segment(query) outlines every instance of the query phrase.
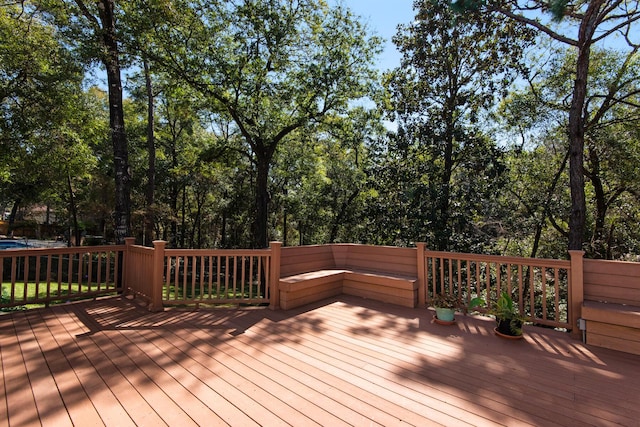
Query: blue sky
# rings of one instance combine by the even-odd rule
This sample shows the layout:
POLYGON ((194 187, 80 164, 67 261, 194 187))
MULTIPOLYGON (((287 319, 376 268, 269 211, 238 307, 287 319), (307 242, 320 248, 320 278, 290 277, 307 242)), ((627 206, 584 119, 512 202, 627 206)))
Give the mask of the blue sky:
POLYGON ((398 24, 406 24, 413 21, 414 16, 413 7, 413 0, 342 0, 343 4, 350 8, 354 13, 362 17, 362 22, 366 23, 370 29, 377 35, 385 39, 385 49, 379 58, 378 67, 384 71, 399 66, 400 56, 390 39, 395 35, 398 24))

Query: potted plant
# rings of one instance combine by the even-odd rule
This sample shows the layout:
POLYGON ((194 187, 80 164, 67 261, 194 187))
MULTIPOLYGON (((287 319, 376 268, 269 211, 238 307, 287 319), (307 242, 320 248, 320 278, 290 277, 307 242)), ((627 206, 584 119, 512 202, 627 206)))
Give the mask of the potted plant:
POLYGON ((497 324, 497 326, 494 330, 497 335, 509 338, 523 338, 523 331, 522 327, 526 318, 520 314, 509 293, 503 291, 489 313, 495 316, 497 324))
POLYGON ((435 294, 431 301, 431 304, 434 308, 436 312, 434 319, 435 322, 441 324, 453 324, 455 321, 455 310, 459 307, 460 303, 459 299, 453 295, 449 294, 444 294, 435 294))

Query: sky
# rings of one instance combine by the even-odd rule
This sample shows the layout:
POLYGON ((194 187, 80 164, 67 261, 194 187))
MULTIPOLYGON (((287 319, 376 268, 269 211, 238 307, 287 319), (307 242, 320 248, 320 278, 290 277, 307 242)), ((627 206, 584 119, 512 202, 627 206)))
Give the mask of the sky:
POLYGON ((400 63, 400 55, 390 39, 396 34, 398 24, 406 24, 412 22, 414 17, 413 4, 413 0, 340 0, 351 10, 362 18, 361 22, 365 23, 374 34, 381 37, 385 40, 384 51, 379 57, 378 66, 380 70, 385 71, 397 67, 400 63))

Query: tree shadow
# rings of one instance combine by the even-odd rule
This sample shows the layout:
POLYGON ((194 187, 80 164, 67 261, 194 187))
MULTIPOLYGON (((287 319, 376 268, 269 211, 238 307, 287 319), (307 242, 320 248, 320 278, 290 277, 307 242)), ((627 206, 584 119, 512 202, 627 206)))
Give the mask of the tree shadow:
POLYGON ((561 332, 525 326, 526 339, 514 343, 493 335, 494 322, 485 318, 459 315, 454 326, 434 325, 432 310, 407 308, 344 295, 288 311, 274 311, 264 308, 170 309, 156 314, 148 311, 135 300, 111 298, 0 316, 1 359, 4 369, 11 365, 19 369, 15 375, 4 370, 6 407, 12 406, 25 387, 32 389, 33 403, 22 403, 24 411, 9 412, 26 424, 83 410, 93 400, 96 411, 125 412, 136 422, 149 425, 156 411, 181 416, 215 416, 220 405, 232 404, 237 417, 255 410, 259 417, 270 417, 270 408, 257 403, 261 400, 296 398, 307 393, 324 398, 323 392, 344 393, 341 386, 376 399, 385 399, 360 383, 392 390, 397 408, 404 402, 472 424, 497 424, 572 425, 591 423, 633 425, 640 417, 636 396, 640 395, 640 357, 587 346, 561 332), (140 420, 135 417, 143 412, 150 418, 140 420))
POLYGON ((498 337, 494 333, 495 321, 484 317, 457 315, 455 324, 448 327, 433 323, 433 312, 429 309, 405 309, 394 306, 384 306, 364 300, 352 309, 363 323, 353 325, 349 330, 371 344, 375 343, 395 353, 400 363, 370 359, 365 362, 392 373, 398 382, 411 390, 430 397, 441 404, 440 409, 449 413, 458 413, 460 418, 472 424, 481 423, 552 425, 584 425, 592 423, 636 425, 640 415, 640 409, 637 404, 640 393, 640 356, 588 346, 564 332, 526 325, 524 339, 515 341, 498 337))

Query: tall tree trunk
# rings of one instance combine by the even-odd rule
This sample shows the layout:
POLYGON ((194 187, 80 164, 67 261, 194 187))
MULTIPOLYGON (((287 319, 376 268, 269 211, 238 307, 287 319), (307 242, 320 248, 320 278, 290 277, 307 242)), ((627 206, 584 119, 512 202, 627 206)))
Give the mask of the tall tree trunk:
POLYGON ((600 163, 598 154, 594 148, 589 148, 589 162, 591 169, 589 174, 592 185, 593 186, 596 210, 595 215, 595 221, 593 235, 591 241, 591 255, 595 258, 606 258, 605 230, 604 230, 607 207, 605 192, 600 173, 600 163))
POLYGON ((437 250, 441 251, 445 251, 449 249, 449 242, 451 235, 451 229, 449 225, 451 189, 451 179, 454 161, 453 158, 454 134, 454 121, 455 103, 458 95, 454 92, 448 100, 443 119, 445 120, 444 151, 443 155, 444 165, 441 177, 441 191, 438 203, 438 223, 436 233, 437 238, 436 241, 437 250))
POLYGON ((253 236, 253 244, 255 248, 267 248, 269 236, 267 231, 268 227, 269 205, 269 171, 271 167, 271 161, 273 158, 275 143, 270 145, 260 141, 256 145, 256 178, 255 187, 256 191, 255 208, 255 216, 253 226, 254 231, 253 236))
MULTIPOLYGON (((577 6, 588 5, 583 15, 576 11, 568 9, 554 12, 556 19, 561 19, 564 12, 570 12, 574 19, 580 19, 577 41, 556 33, 552 27, 540 24, 540 22, 515 13, 509 8, 503 9, 499 7, 494 9, 511 18, 540 30, 559 42, 564 43, 577 48, 576 76, 573 88, 569 118, 568 129, 571 202, 571 211, 569 217, 568 250, 582 250, 585 238, 586 218, 586 210, 584 168, 584 157, 585 105, 590 57, 590 50, 598 24, 604 22, 606 15, 615 11, 613 4, 617 6, 620 2, 609 3, 604 0, 590 0, 577 6)), ((620 32, 624 33, 637 18, 635 14, 619 17, 623 22, 617 25, 620 32)), ((548 11, 546 3, 537 1, 532 10, 544 12, 548 11)))
MULTIPOLYGON (((178 200, 180 188, 178 179, 175 174, 171 176, 170 197, 170 205, 171 211, 170 232, 171 234, 170 239, 171 247, 175 248, 178 247, 178 200)), ((176 137, 174 136, 171 142, 171 149, 172 167, 174 171, 177 168, 178 164, 176 144, 176 137)))
POLYGON ((255 248, 266 248, 268 245, 268 205, 269 201, 268 186, 268 180, 271 158, 264 155, 257 155, 257 162, 256 192, 255 207, 254 230, 254 240, 253 244, 255 248))
POLYGON ((603 1, 591 1, 580 26, 578 37, 578 52, 576 68, 576 77, 573 90, 568 129, 569 137, 569 153, 571 204, 571 211, 569 219, 569 231, 568 250, 582 250, 585 235, 586 209, 584 171, 584 123, 583 110, 586 97, 591 43, 596 26, 597 15, 603 1))
POLYGON ((103 57, 103 63, 106 69, 108 88, 111 139, 113 148, 115 177, 115 199, 114 228, 116 244, 124 244, 124 238, 130 235, 130 179, 128 159, 128 147, 124 121, 123 98, 118 46, 115 28, 114 0, 98 0, 99 15, 102 27, 102 40, 106 51, 103 57))
POLYGON ((14 201, 9 218, 8 227, 8 231, 7 233, 9 237, 13 237, 13 231, 17 215, 18 209, 20 205, 21 201, 21 198, 18 198, 14 201))
POLYGON ((151 246, 153 239, 154 224, 155 220, 154 215, 155 172, 155 163, 156 159, 154 135, 154 98, 152 82, 148 64, 145 58, 143 62, 145 79, 148 104, 147 131, 148 166, 147 177, 148 179, 146 191, 145 233, 144 238, 145 244, 151 246))
POLYGON ((179 240, 180 244, 180 248, 185 248, 186 228, 186 205, 187 201, 186 190, 186 185, 182 187, 182 196, 181 217, 180 238, 179 240))
MULTIPOLYGON (((349 207, 358 196, 360 193, 360 189, 355 189, 349 196, 349 197, 340 204, 340 208, 338 211, 337 207, 338 201, 336 200, 334 204, 335 208, 333 209, 337 211, 333 219, 329 239, 329 243, 335 243, 340 226, 344 221, 349 207)), ((339 197, 336 194, 335 198, 339 197)))
MULTIPOLYGON (((69 209, 71 214, 71 218, 73 226, 73 235, 75 242, 75 246, 81 246, 81 235, 78 224, 77 215, 77 211, 73 189, 72 187, 71 176, 67 173, 67 180, 69 196, 69 209)), ((71 239, 70 237, 69 243, 71 243, 71 239)))

